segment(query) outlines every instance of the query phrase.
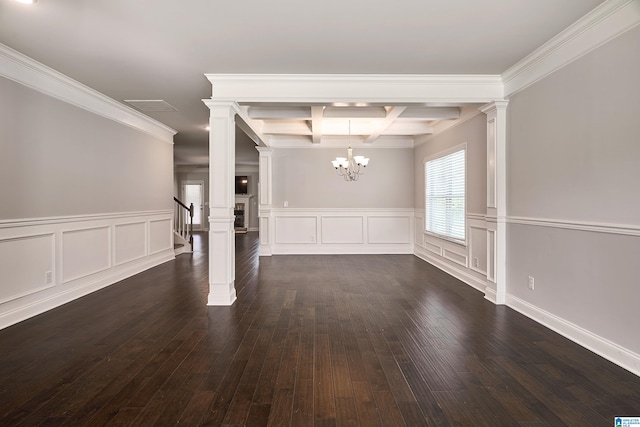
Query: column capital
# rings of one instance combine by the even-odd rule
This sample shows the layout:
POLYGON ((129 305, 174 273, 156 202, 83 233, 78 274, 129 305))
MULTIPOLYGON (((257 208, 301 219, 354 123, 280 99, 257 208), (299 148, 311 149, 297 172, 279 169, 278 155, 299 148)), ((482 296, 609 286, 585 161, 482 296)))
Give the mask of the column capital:
POLYGON ((492 102, 491 102, 480 107, 480 111, 486 114, 498 110, 506 110, 507 106, 509 102, 508 100, 496 100, 492 102))
POLYGON ((205 104, 211 111, 211 117, 232 117, 240 112, 240 107, 238 103, 234 101, 221 101, 210 99, 204 99, 202 100, 205 104))
POLYGON ((260 155, 269 156, 271 156, 273 153, 273 148, 269 147, 265 147, 257 146, 255 148, 258 152, 259 150, 260 155))

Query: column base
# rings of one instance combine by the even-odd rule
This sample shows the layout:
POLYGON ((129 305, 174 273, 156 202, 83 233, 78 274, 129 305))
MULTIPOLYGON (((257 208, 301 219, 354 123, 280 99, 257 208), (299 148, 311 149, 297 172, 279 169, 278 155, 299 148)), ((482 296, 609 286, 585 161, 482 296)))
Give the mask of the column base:
POLYGON ((486 287, 485 292, 485 299, 486 299, 493 303, 497 305, 505 305, 506 303, 506 297, 504 293, 498 293, 493 289, 490 287, 486 287))
POLYGON ((272 256, 272 252, 271 247, 270 245, 263 245, 261 244, 259 248, 259 253, 258 255, 262 257, 265 256, 272 256))
POLYGON ((233 282, 229 286, 231 290, 228 292, 210 292, 208 295, 208 299, 207 306, 231 306, 236 300, 236 293, 235 288, 233 282))

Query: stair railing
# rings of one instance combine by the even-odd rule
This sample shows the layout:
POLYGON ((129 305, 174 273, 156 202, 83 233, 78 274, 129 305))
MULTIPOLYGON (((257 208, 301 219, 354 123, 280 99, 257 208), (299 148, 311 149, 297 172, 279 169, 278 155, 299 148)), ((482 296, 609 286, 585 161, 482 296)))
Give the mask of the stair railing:
POLYGON ((194 206, 192 202, 189 207, 174 196, 174 231, 188 241, 191 246, 193 243, 193 228, 194 206))

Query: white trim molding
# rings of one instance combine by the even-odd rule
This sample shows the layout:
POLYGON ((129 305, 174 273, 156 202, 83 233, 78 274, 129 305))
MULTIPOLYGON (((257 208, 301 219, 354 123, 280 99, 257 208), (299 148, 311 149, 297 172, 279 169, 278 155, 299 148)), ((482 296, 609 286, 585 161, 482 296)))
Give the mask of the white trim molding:
POLYGON ((204 74, 212 85, 212 99, 240 102, 334 102, 338 99, 342 102, 422 102, 426 100, 444 102, 487 102, 504 97, 502 78, 498 75, 397 75, 373 74, 204 74))
POLYGON ((640 2, 636 0, 608 0, 600 5, 510 68, 501 74, 504 85, 504 96, 509 97, 542 79, 625 32, 640 24, 640 2))
POLYGON ((554 228, 584 231, 631 236, 640 236, 640 225, 632 225, 583 221, 563 220, 557 219, 541 218, 523 217, 509 216, 506 223, 532 226, 554 228))
POLYGON ((174 259, 172 221, 173 210, 163 210, 46 218, 10 221, 1 221, 0 230, 0 282, 7 285, 0 290, 0 329, 4 328, 93 292, 167 261, 174 259))
POLYGON ((506 304, 511 308, 530 318, 591 351, 620 366, 636 375, 640 376, 640 355, 635 353, 568 321, 542 309, 514 296, 508 294, 506 304))
POLYGON ((177 133, 173 129, 111 98, 36 61, 5 45, 0 43, 0 76, 16 82, 85 110, 148 134, 167 143, 173 144, 173 136, 177 133))

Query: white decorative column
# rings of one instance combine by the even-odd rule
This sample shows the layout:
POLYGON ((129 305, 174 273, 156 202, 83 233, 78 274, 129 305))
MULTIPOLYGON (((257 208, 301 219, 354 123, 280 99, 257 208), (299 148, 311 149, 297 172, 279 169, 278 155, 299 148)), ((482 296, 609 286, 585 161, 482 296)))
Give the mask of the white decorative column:
POLYGON ((209 100, 203 100, 210 109, 209 166, 210 193, 209 198, 209 286, 208 305, 217 306, 228 306, 233 304, 236 299, 236 293, 234 285, 235 275, 235 236, 234 225, 235 185, 235 116, 239 110, 239 106, 234 102, 225 102, 209 100))
POLYGON ((496 101, 482 107, 481 111, 487 115, 487 286, 485 290, 485 298, 497 304, 505 304, 506 294, 506 112, 508 101, 496 101))
POLYGON ((259 256, 272 256, 272 246, 274 238, 274 228, 273 219, 271 211, 272 207, 272 156, 273 152, 271 148, 265 147, 255 147, 259 152, 259 210, 258 214, 259 218, 259 237, 260 243, 259 252, 259 256))

